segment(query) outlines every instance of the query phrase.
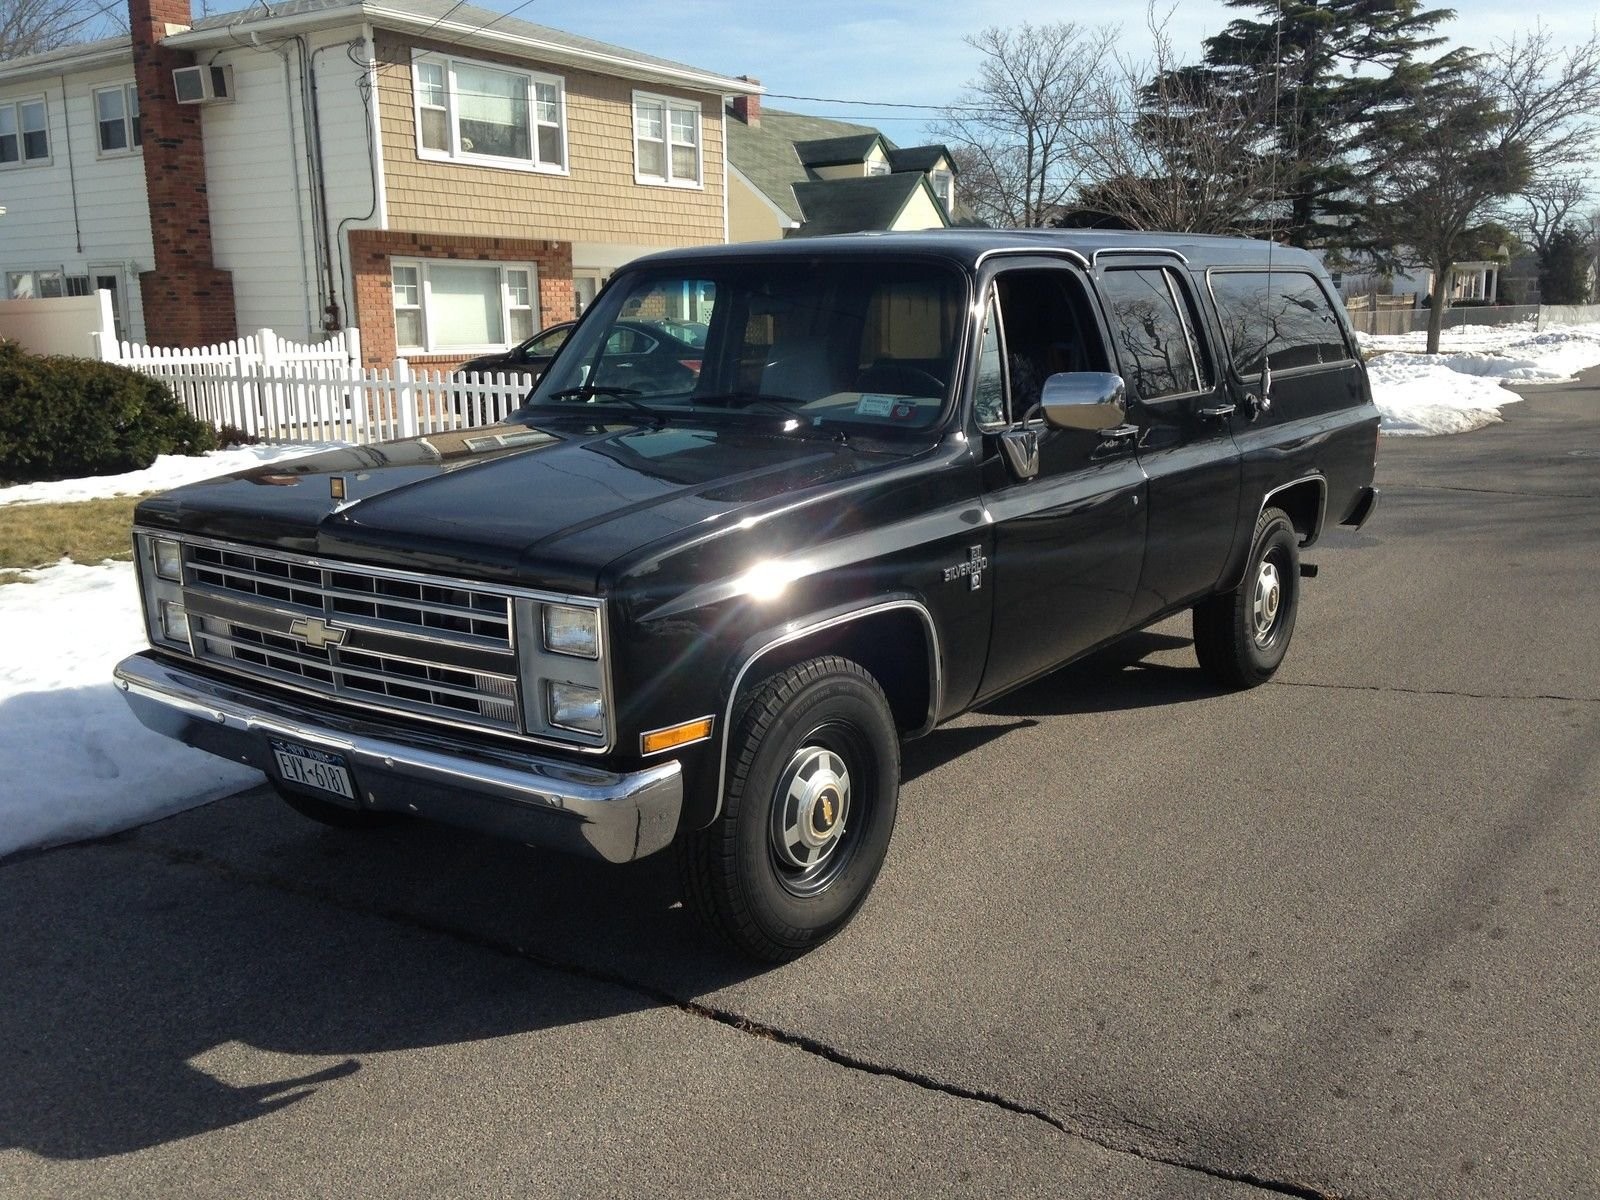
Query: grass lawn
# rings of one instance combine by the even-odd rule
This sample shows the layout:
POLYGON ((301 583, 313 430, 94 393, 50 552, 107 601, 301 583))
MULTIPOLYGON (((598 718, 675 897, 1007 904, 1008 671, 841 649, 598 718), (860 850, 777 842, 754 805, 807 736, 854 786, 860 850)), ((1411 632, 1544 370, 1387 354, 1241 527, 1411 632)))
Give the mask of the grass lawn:
POLYGON ((131 529, 133 510, 141 497, 118 497, 67 503, 17 504, 0 506, 0 584, 25 581, 18 572, 54 564, 64 556, 82 564, 93 564, 108 559, 131 559, 131 529))

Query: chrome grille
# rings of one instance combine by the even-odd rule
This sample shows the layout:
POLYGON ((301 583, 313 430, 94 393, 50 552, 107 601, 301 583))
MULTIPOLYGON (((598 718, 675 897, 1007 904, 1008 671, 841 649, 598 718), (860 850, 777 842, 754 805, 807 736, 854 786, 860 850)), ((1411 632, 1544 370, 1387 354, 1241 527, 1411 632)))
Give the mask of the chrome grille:
POLYGON ((350 567, 331 568, 250 551, 189 544, 185 556, 192 583, 236 595, 306 608, 333 617, 357 617, 425 631, 481 638, 510 648, 510 598, 448 581, 428 582, 362 571, 350 567))
POLYGON ((344 564, 331 565, 244 548, 184 543, 185 589, 195 655, 232 669, 358 703, 509 732, 522 731, 517 660, 511 632, 512 597, 458 580, 417 578, 344 564), (307 619, 333 637, 325 645, 301 635, 307 619))

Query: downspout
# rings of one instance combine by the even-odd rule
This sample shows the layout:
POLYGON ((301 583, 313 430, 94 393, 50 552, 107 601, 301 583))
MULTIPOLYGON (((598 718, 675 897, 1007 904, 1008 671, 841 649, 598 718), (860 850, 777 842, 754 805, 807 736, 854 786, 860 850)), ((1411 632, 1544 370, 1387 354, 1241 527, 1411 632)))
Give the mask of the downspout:
MULTIPOLYGON (((65 142, 69 172, 69 187, 71 194, 74 223, 76 252, 81 255, 83 250, 78 198, 76 190, 75 173, 71 141, 71 131, 72 123, 69 112, 65 83, 65 74, 59 76, 62 101, 62 111, 65 129, 65 142)), ((91 91, 91 117, 98 116, 93 110, 94 100, 91 91)))
MULTIPOLYGON (((311 121, 310 139, 314 148, 316 167, 316 183, 321 212, 318 233, 323 240, 324 254, 323 258, 328 292, 324 329, 329 332, 339 331, 342 327, 339 287, 334 278, 333 255, 333 234, 326 196, 325 169, 320 128, 319 96, 315 68, 315 55, 334 47, 325 46, 309 53, 307 58, 310 89, 311 121)), ((339 48, 346 48, 347 43, 337 43, 339 48)))
POLYGON ((719 125, 721 136, 722 170, 722 207, 723 243, 728 244, 730 240, 729 205, 729 167, 727 130, 728 126, 728 108, 731 97, 719 97, 719 125))
POLYGON ((311 299, 312 280, 308 270, 304 207, 301 196, 301 179, 294 144, 295 130, 293 84, 288 51, 272 51, 280 57, 284 69, 286 114, 289 133, 287 148, 292 174, 294 202, 299 249, 299 265, 302 284, 301 293, 305 303, 308 340, 313 339, 318 326, 316 311, 311 299))

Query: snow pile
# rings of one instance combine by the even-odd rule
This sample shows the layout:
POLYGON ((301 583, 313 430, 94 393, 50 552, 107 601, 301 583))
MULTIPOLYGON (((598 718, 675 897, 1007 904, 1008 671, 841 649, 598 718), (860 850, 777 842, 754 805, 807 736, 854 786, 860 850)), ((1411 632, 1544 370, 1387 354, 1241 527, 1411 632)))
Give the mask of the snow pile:
POLYGON ((1530 323, 1502 326, 1472 326, 1444 331, 1439 355, 1425 355, 1426 333, 1385 336, 1357 335, 1363 348, 1377 354, 1367 363, 1375 401, 1383 417, 1382 430, 1391 434, 1441 434, 1467 432, 1501 420, 1500 408, 1522 398, 1502 385, 1509 382, 1523 385, 1566 382, 1580 371, 1600 363, 1600 326, 1552 327, 1537 333, 1530 323))
POLYGON ((31 582, 0 586, 0 628, 5 631, 0 663, 0 837, 0 857, 19 849, 105 834, 186 809, 261 781, 255 771, 179 744, 142 727, 110 680, 115 662, 146 645, 133 564, 117 562, 86 566, 65 562, 27 575, 31 582))
POLYGON ((92 477, 0 487, 0 505, 22 503, 67 502, 121 496, 140 495, 247 469, 263 464, 301 456, 331 447, 340 443, 244 446, 209 452, 200 456, 160 455, 148 469, 117 475, 92 477))

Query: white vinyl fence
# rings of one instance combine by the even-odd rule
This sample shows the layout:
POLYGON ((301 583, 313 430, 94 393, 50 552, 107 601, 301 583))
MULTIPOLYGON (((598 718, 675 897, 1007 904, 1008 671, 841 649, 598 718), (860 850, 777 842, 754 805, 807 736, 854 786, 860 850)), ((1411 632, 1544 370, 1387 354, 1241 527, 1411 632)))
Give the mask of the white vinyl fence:
POLYGON ((320 344, 302 345, 284 341, 267 329, 251 337, 211 347, 176 349, 121 343, 101 348, 102 357, 162 380, 194 415, 220 428, 226 425, 269 443, 339 441, 363 444, 495 424, 519 406, 535 381, 530 375, 502 374, 456 378, 445 372, 412 371, 402 358, 386 369, 362 368, 358 331, 349 329, 320 344))

